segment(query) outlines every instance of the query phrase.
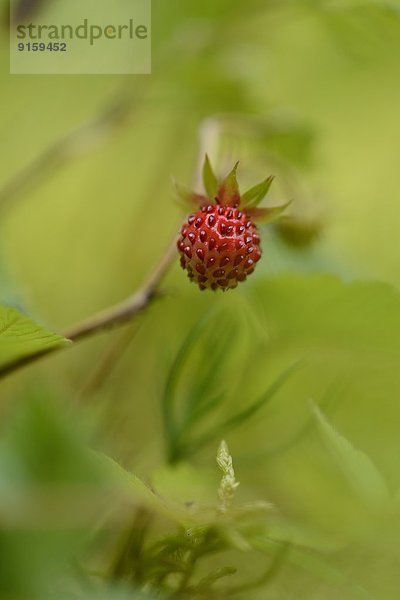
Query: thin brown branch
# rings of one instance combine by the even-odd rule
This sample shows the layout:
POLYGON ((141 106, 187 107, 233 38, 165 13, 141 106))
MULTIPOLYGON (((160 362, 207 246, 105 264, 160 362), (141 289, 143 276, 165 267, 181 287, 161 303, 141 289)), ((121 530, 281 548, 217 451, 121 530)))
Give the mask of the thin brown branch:
POLYGON ((152 273, 139 290, 122 302, 96 314, 86 320, 64 332, 64 336, 68 339, 75 342, 105 329, 109 329, 131 320, 134 316, 142 311, 156 298, 160 296, 158 288, 172 261, 176 255, 176 238, 169 247, 152 273))
MULTIPOLYGON (((130 322, 139 314, 149 307, 155 299, 161 296, 159 289, 161 283, 176 255, 176 237, 169 246, 148 278, 138 290, 124 301, 94 315, 67 330, 63 335, 68 339, 75 342, 130 322)), ((46 356, 62 350, 63 346, 56 346, 31 356, 19 359, 0 368, 0 379, 46 356)))

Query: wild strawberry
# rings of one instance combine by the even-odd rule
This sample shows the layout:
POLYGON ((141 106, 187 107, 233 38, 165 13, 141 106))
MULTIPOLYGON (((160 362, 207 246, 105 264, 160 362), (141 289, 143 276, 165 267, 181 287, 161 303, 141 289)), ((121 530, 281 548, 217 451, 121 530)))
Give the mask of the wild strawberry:
POLYGON ((212 170, 208 157, 206 156, 203 173, 204 184, 208 197, 188 192, 179 187, 179 194, 197 205, 198 210, 189 216, 182 228, 177 244, 182 268, 187 270, 189 279, 197 284, 201 290, 233 289, 252 273, 261 257, 260 235, 252 219, 260 219, 270 221, 277 217, 287 206, 260 209, 256 207, 269 190, 273 177, 270 177, 241 196, 236 178, 237 164, 225 179, 219 184, 212 170))

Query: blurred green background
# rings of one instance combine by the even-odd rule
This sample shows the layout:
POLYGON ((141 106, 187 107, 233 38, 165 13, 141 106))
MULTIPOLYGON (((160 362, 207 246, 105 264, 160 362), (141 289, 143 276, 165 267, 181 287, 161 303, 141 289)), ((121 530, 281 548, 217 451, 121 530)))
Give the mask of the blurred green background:
MULTIPOLYGON (((90 511, 75 525, 62 509, 45 520, 32 490, 41 485, 94 485, 103 476, 85 462, 87 445, 105 453, 146 481, 173 503, 213 501, 219 483, 214 456, 222 437, 228 441, 240 484, 236 501, 272 501, 275 515, 266 525, 265 539, 287 540, 294 546, 273 578, 237 597, 283 599, 398 598, 400 546, 400 409, 398 399, 400 379, 400 283, 398 170, 400 147, 400 3, 395 0, 274 0, 175 2, 152 1, 153 73, 149 76, 9 76, 7 26, 1 30, 0 119, 1 303, 15 306, 56 332, 131 294, 154 266, 184 218, 173 192, 171 176, 190 185, 196 178, 199 149, 210 153, 221 175, 238 159, 243 187, 274 173, 271 205, 294 199, 290 212, 294 221, 264 228, 262 262, 248 282, 230 294, 201 294, 187 279, 176 260, 163 286, 166 294, 126 330, 105 333, 1 381, 3 443, 0 455, 0 485, 16 494, 0 503, 1 598, 101 597, 97 586, 84 591, 69 575, 79 553, 87 552, 90 511), (169 372, 190 331, 191 336, 170 410, 178 415, 189 398, 219 396, 217 409, 188 431, 179 463, 169 467, 161 407, 169 372), (253 402, 292 364, 297 366, 269 402, 237 428, 213 429, 253 402), (12 195, 9 188, 23 183, 25 169, 71 132, 98 118, 86 138, 46 155, 44 172, 12 195), (319 404, 333 429, 311 407, 319 404), (296 243, 300 231, 311 232, 302 244, 296 243), (98 119, 114 106, 114 117, 98 119), (201 437, 207 440, 197 448, 190 445, 201 437), (199 333, 192 330, 204 318, 199 333)), ((228 560, 241 566, 232 579, 237 585, 255 577, 270 558, 236 550, 228 560)), ((80 497, 61 494, 59 504, 79 513, 80 497)), ((6 23, 7 2, 0 3, 6 23)), ((215 598, 225 598, 222 586, 215 598)))

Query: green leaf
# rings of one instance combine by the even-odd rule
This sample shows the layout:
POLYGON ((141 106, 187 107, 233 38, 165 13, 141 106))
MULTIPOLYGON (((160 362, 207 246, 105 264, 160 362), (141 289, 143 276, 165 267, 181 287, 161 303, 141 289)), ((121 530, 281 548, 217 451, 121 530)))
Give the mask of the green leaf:
MULTIPOLYGON (((332 586, 343 586, 350 587, 353 593, 353 598, 363 600, 372 600, 373 596, 363 587, 349 578, 347 574, 334 567, 326 560, 316 553, 307 552, 299 547, 289 546, 289 551, 286 556, 287 562, 310 573, 316 578, 332 586)), ((256 536, 251 539, 251 544, 253 548, 269 554, 282 546, 286 542, 279 542, 264 535, 262 536, 256 536)))
POLYGON ((203 170, 203 179, 204 187, 208 196, 212 199, 214 199, 218 191, 218 182, 211 165, 208 155, 206 154, 203 170))
POLYGON ((0 446, 0 510, 2 525, 0 533, 0 546, 2 550, 2 558, 0 566, 0 597, 39 600, 60 597, 58 592, 64 589, 70 563, 82 552, 86 537, 96 524, 98 519, 109 506, 109 492, 105 490, 103 478, 86 447, 86 435, 82 426, 82 418, 70 417, 71 406, 64 408, 62 404, 55 402, 41 389, 32 393, 31 387, 15 404, 15 408, 8 422, 3 422, 0 446))
MULTIPOLYGON (((214 319, 213 327, 205 341, 206 345, 213 348, 213 352, 206 355, 204 362, 204 367, 195 379, 193 387, 190 391, 189 398, 187 404, 187 418, 184 423, 185 427, 197 421, 205 414, 217 406, 221 402, 224 397, 224 391, 220 392, 218 384, 221 372, 221 366, 226 358, 233 349, 237 332, 232 325, 232 321, 227 316, 220 314, 218 319, 214 319)), ((225 382, 222 383, 223 389, 225 382)))
POLYGON ((15 309, 10 307, 0 306, 0 376, 1 374, 1 369, 19 360, 45 353, 57 347, 65 345, 70 342, 63 337, 50 332, 19 312, 15 309))
POLYGON ((238 161, 231 171, 223 181, 219 189, 217 197, 219 204, 224 205, 234 205, 240 203, 240 192, 238 183, 237 179, 237 175, 238 161))
POLYGON ((126 470, 118 463, 106 454, 99 452, 93 452, 93 457, 100 468, 103 474, 109 481, 116 492, 121 492, 127 501, 132 501, 137 505, 142 505, 147 508, 176 522, 181 523, 185 522, 187 516, 183 510, 179 511, 176 507, 166 502, 158 495, 145 483, 141 479, 131 472, 126 470))
POLYGON ((208 431, 205 435, 192 443, 192 448, 197 450, 205 445, 217 437, 242 425, 261 410, 275 395, 286 382, 295 370, 299 368, 299 362, 290 366, 274 380, 261 397, 244 409, 208 431))
POLYGON ((253 187, 243 194, 241 198, 241 207, 254 207, 258 205, 263 199, 267 194, 269 190, 274 179, 274 176, 271 175, 265 180, 261 183, 253 187))
POLYGON ((372 508, 381 507, 389 500, 389 493, 385 482, 381 474, 366 454, 356 448, 328 422, 326 418, 320 409, 316 405, 312 404, 312 411, 315 418, 324 441, 353 490, 372 508))
POLYGON ((221 315, 216 318, 216 310, 210 310, 194 325, 185 338, 169 370, 162 398, 162 406, 164 429, 168 450, 169 457, 172 462, 185 454, 185 442, 183 438, 187 437, 191 429, 195 425, 208 413, 218 407, 225 395, 216 389, 216 379, 220 372, 218 368, 228 347, 231 347, 235 331, 221 315), (205 333, 211 335, 212 339, 207 338, 207 347, 213 347, 214 351, 207 359, 203 369, 199 375, 184 392, 179 392, 178 387, 183 375, 184 370, 192 359, 200 340, 205 333), (214 322, 212 327, 209 326, 212 318, 214 322))
MULTIPOLYGON (((120 587, 117 585, 110 585, 105 588, 92 590, 90 588, 79 594, 79 597, 74 596, 72 599, 69 594, 58 598, 61 600, 155 600, 155 596, 139 590, 134 589, 131 587, 120 587)), ((48 598, 43 600, 49 600, 48 598)))
POLYGON ((240 425, 252 417, 262 409, 275 395, 291 376, 299 367, 300 363, 298 362, 290 366, 279 375, 267 389, 262 396, 249 406, 226 421, 223 426, 224 431, 240 425))
POLYGON ((172 178, 173 185, 177 196, 180 201, 185 209, 190 208, 190 209, 199 207, 207 203, 207 198, 193 192, 190 188, 179 182, 176 179, 172 178))
MULTIPOLYGON (((205 318, 197 321, 184 340, 172 364, 167 377, 165 386, 162 397, 162 408, 164 431, 166 437, 166 441, 170 452, 176 441, 177 429, 175 401, 176 389, 182 372, 189 357, 191 349, 195 346, 204 329, 205 323, 205 318)), ((206 320, 209 318, 207 315, 206 320)))
POLYGON ((272 222, 277 220, 290 205, 293 201, 290 201, 285 204, 280 206, 273 207, 253 208, 247 209, 246 213, 253 218, 259 223, 268 224, 272 222))

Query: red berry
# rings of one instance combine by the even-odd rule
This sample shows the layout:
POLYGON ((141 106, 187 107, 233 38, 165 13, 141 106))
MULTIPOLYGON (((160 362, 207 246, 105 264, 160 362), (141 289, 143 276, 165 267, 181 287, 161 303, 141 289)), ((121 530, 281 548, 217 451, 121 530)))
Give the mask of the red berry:
POLYGON ((236 175, 238 163, 222 181, 218 181, 212 169, 208 156, 206 156, 203 171, 203 180, 206 196, 190 192, 184 187, 177 185, 177 191, 182 199, 198 207, 196 212, 188 217, 182 228, 177 244, 182 268, 187 270, 189 279, 197 284, 201 290, 233 289, 253 272, 261 256, 260 237, 254 219, 270 222, 281 214, 289 204, 273 207, 257 208, 259 204, 268 192, 273 179, 272 175, 242 195, 239 188, 236 175))
POLYGON ((219 289, 225 290, 235 288, 240 281, 244 281, 252 272, 261 255, 260 239, 257 228, 244 211, 228 205, 224 206, 210 205, 201 208, 196 214, 190 216, 183 227, 177 244, 181 259, 181 266, 187 270, 190 280, 198 284, 201 290, 210 289, 214 290, 219 289))

